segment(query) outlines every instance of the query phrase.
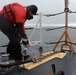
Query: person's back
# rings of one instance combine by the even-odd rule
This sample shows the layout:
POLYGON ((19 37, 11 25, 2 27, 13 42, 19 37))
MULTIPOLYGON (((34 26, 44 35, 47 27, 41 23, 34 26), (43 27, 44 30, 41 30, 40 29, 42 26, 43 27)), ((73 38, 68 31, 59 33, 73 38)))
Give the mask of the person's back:
POLYGON ((3 12, 4 16, 10 20, 15 23, 18 22, 25 22, 23 20, 27 19, 26 18, 26 14, 25 7, 17 3, 13 3, 11 4, 5 5, 1 12, 2 14, 3 12))

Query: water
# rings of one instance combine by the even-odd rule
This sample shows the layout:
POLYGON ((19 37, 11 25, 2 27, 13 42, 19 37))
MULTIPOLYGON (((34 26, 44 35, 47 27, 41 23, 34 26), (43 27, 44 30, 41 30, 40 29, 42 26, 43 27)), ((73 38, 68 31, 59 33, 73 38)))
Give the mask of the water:
MULTIPOLYGON (((52 47, 56 44, 46 44, 45 42, 49 43, 56 42, 57 42, 62 35, 65 30, 64 28, 59 29, 55 30, 46 31, 45 29, 48 29, 46 27, 44 28, 42 28, 42 39, 43 43, 42 41, 42 46, 44 49, 47 48, 47 50, 52 49, 52 47)), ((5 36, 1 31, 0 34, 0 46, 7 45, 8 45, 9 40, 8 40, 7 36, 5 36)), ((31 39, 31 41, 40 41, 40 29, 36 29, 31 39)), ((73 43, 75 43, 76 42, 75 37, 76 39, 76 34, 75 36, 76 30, 74 29, 70 29, 69 27, 68 32, 70 37, 73 43)), ((33 30, 28 30, 26 31, 28 38, 30 38, 30 36, 33 30)), ((2 52, 6 51, 6 47, 0 47, 0 51, 2 52)), ((66 40, 65 39, 64 36, 61 40, 62 41, 66 40)), ((38 47, 40 46, 40 43, 39 43, 35 46, 38 47)), ((60 48, 60 45, 63 43, 60 43, 58 47, 57 45, 57 48, 60 48)), ((55 27, 49 27, 52 28, 57 28, 55 27)), ((33 48, 34 48, 34 47, 33 46, 33 48)))
MULTIPOLYGON (((44 42, 49 42, 47 43, 52 42, 57 42, 59 38, 62 34, 64 30, 65 29, 61 29, 56 31, 55 30, 51 31, 46 31, 45 29, 47 28, 42 28, 42 41, 45 41, 43 42, 42 42, 42 46, 44 50, 44 51, 48 51, 51 50, 54 45, 54 44, 49 45, 51 44, 48 44, 48 45, 44 42)), ((31 41, 40 41, 40 29, 36 29, 31 39, 31 41)), ((1 37, 0 38, 1 39, 0 42, 0 46, 7 45, 9 41, 7 37, 1 32, 0 33, 1 37)), ((39 42, 36 46, 28 48, 32 50, 30 51, 33 51, 34 54, 34 52, 38 53, 38 50, 40 46, 40 44, 39 42)), ((30 37, 30 36, 33 30, 27 30, 27 35, 29 39, 30 37)), ((2 52, 6 51, 6 47, 0 47, 0 51, 2 52)))
MULTIPOLYGON (((15 72, 11 72, 5 75, 11 74, 9 75, 16 75, 14 74, 19 75, 27 75, 25 74, 30 75, 46 75, 48 73, 52 72, 51 68, 51 64, 54 63, 56 64, 57 70, 57 71, 62 70, 65 72, 65 75, 71 75, 76 73, 74 73, 75 71, 76 66, 73 65, 73 60, 75 65, 76 65, 75 63, 76 61, 74 60, 76 55, 75 54, 74 58, 69 55, 67 55, 66 58, 65 58, 62 60, 61 61, 57 59, 51 61, 37 68, 32 70, 29 72, 25 70, 22 70, 20 73, 18 70, 15 72), (23 74, 20 74, 21 73, 23 74)), ((44 30, 47 28, 45 27, 43 28, 42 29, 42 40, 43 40, 42 44, 43 52, 46 52, 52 50, 52 48, 56 45, 54 44, 47 44, 44 42, 49 42, 47 43, 53 42, 57 42, 62 35, 65 30, 64 28, 59 29, 55 30, 48 31, 44 30)), ((35 56, 39 56, 39 51, 40 43, 38 43, 38 44, 29 48, 30 55, 32 56, 37 55, 35 56)), ((0 46, 7 45, 9 41, 7 37, 1 32, 0 33, 0 46)), ((68 31, 69 35, 72 40, 73 43, 76 43, 76 36, 75 33, 76 35, 76 30, 74 29, 70 29, 69 27, 68 31)), ((40 39, 40 29, 38 29, 40 28, 36 29, 31 39, 33 41, 39 41, 40 39)), ((60 42, 56 48, 56 51, 59 51, 61 49, 61 45, 65 42, 62 42, 61 44, 60 42)), ((30 36, 33 30, 28 30, 26 31, 28 38, 30 38, 30 36)), ((0 47, 0 52, 5 52, 6 51, 6 47, 0 47)), ((62 41, 63 40, 64 41, 65 40, 64 36, 61 40, 62 41)), ((51 28, 56 28, 54 27, 48 27, 51 28)), ((22 49, 24 47, 22 44, 22 49)), ((76 48, 75 44, 74 47, 75 48, 76 48)))

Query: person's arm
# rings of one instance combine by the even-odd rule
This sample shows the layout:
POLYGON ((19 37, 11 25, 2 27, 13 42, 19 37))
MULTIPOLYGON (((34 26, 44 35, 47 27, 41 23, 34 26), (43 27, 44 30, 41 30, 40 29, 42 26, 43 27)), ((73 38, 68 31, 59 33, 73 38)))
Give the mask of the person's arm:
POLYGON ((14 6, 13 8, 15 16, 15 19, 17 31, 18 31, 21 37, 23 44, 27 47, 29 47, 29 43, 25 30, 24 26, 24 22, 26 19, 26 13, 24 7, 20 6, 14 6))
POLYGON ((20 36, 21 36, 22 42, 27 48, 30 46, 29 43, 25 30, 24 25, 21 23, 16 23, 16 27, 18 32, 19 32, 20 36))

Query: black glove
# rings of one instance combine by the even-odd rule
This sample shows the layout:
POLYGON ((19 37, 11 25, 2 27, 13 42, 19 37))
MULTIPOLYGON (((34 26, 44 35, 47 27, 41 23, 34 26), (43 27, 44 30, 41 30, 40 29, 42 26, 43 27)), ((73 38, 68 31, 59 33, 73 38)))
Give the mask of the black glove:
POLYGON ((29 42, 28 40, 26 41, 22 41, 23 45, 25 45, 25 46, 30 43, 29 42))

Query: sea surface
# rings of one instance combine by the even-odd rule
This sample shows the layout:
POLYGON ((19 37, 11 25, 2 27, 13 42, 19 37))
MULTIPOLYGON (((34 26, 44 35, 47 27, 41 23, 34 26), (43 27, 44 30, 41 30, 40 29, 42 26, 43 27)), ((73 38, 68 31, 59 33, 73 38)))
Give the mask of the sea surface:
MULTIPOLYGON (((41 45, 44 49, 45 52, 47 50, 48 51, 53 48, 53 47, 56 43, 54 42, 58 42, 58 41, 61 37, 65 30, 65 27, 61 26, 59 26, 63 28, 55 27, 56 26, 52 27, 42 27, 41 29, 38 27, 39 28, 27 29, 26 32, 29 40, 30 39, 30 41, 42 41, 40 42, 35 45, 33 46, 35 47, 30 47, 30 49, 35 48, 36 49, 35 51, 36 51, 38 50, 36 48, 40 46, 41 45), (54 43, 52 44, 46 44, 48 43, 54 43), (32 35, 32 37, 30 36, 32 35), (31 39, 29 38, 31 37, 31 39)), ((6 35, 4 35, 0 30, 0 52, 2 52, 6 51, 6 47, 5 45, 8 45, 9 41, 9 40, 6 35), (5 47, 1 47, 1 46, 5 46, 5 47)), ((76 49, 75 45, 76 41, 76 31, 75 27, 71 28, 67 28, 69 29, 67 31, 69 36, 72 41, 73 44, 74 42, 74 46, 76 49)), ((65 39, 66 33, 65 33, 61 40, 59 41, 65 41, 65 39)), ((65 42, 60 42, 57 47, 57 51, 59 47, 60 50, 60 48, 62 43, 63 43, 65 42)), ((31 51, 33 51, 32 49, 31 51)))
MULTIPOLYGON (((51 51, 60 38, 64 32, 65 31, 65 27, 61 28, 59 28, 55 26, 53 27, 49 27, 35 28, 26 30, 27 35, 31 42, 32 41, 41 41, 43 42, 39 42, 35 45, 30 47, 29 50, 29 54, 32 56, 39 56, 40 52, 39 53, 39 48, 42 47, 43 51, 43 53, 49 51, 51 51), (30 37, 31 35, 32 35, 31 40, 30 37)), ((19 73, 17 69, 17 71, 10 72, 4 75, 47 75, 48 73, 52 73, 51 64, 55 64, 56 66, 57 71, 63 70, 65 74, 66 75, 76 75, 75 70, 76 72, 76 55, 73 56, 73 54, 69 55, 71 54, 67 54, 67 56, 62 60, 56 59, 46 63, 41 66, 38 67, 30 71, 23 70, 20 72, 19 73)), ((9 41, 9 40, 0 30, 0 52, 6 52, 6 50, 7 46, 5 45, 8 45, 9 41), (4 46, 6 47, 2 47, 3 46, 4 46)), ((67 31, 69 36, 72 41, 75 51, 76 49, 76 31, 75 27, 73 28, 71 27, 70 29, 69 27, 67 31)), ((56 48, 55 51, 60 51, 61 49, 61 45, 65 43, 66 42, 60 42, 56 48)), ((65 37, 66 33, 65 33, 61 40, 59 41, 65 41, 65 37)), ((24 47, 21 43, 22 49, 24 48, 24 47)))

